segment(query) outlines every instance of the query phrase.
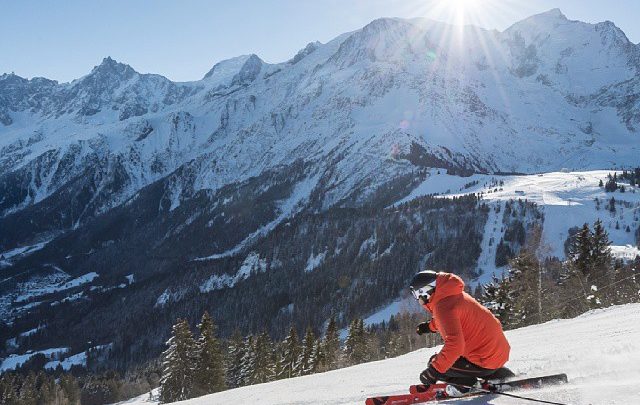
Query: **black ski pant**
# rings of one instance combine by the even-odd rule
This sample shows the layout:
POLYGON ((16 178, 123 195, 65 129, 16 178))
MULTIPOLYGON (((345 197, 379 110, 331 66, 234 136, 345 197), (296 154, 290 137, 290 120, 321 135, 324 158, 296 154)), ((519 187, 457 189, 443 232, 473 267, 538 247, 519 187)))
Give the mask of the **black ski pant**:
POLYGON ((467 386, 471 386, 475 384, 478 378, 485 378, 492 377, 499 372, 507 369, 486 369, 472 363, 464 357, 460 357, 456 361, 445 373, 441 373, 432 367, 430 371, 435 373, 434 377, 440 381, 446 382, 455 385, 457 384, 467 386))

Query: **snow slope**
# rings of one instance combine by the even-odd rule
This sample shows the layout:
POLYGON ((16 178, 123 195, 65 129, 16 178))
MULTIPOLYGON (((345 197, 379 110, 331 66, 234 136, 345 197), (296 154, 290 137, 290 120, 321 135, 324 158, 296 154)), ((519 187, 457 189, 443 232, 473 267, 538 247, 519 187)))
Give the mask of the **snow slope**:
POLYGON ((598 218, 602 221, 612 243, 612 252, 615 256, 628 260, 640 253, 636 247, 634 232, 640 225, 640 189, 625 184, 626 192, 606 193, 603 188, 598 186, 600 180, 606 183, 608 173, 613 175, 614 171, 556 172, 527 175, 490 175, 476 174, 469 177, 448 176, 443 170, 431 170, 430 176, 399 203, 409 201, 423 195, 434 194, 450 197, 473 193, 482 194, 483 200, 491 206, 482 245, 482 252, 477 266, 485 271, 478 283, 490 281, 491 274, 501 272, 495 265, 495 247, 504 233, 502 222, 503 210, 496 214, 496 206, 504 207, 505 201, 522 199, 536 203, 544 215, 542 245, 538 253, 542 257, 554 256, 564 260, 564 243, 569 235, 570 228, 579 227, 587 222, 591 227, 598 218), (617 201, 615 214, 606 208, 612 197, 617 201), (488 243, 493 239, 493 244, 488 243))
MULTIPOLYGON (((530 376, 563 372, 568 375, 569 384, 534 390, 523 390, 515 393, 544 400, 572 404, 627 404, 640 403, 640 391, 637 386, 640 379, 640 304, 630 304, 590 312, 574 319, 553 321, 507 332, 512 348, 511 359, 507 365, 517 374, 530 376)), ((399 357, 319 374, 241 388, 180 402, 185 405, 238 404, 363 404, 366 397, 406 392, 410 384, 418 382, 418 376, 428 359, 438 348, 419 350, 399 357)), ((520 404, 524 401, 494 395, 457 402, 468 404, 520 404)), ((130 405, 149 404, 149 395, 145 394, 137 399, 123 402, 130 405)))

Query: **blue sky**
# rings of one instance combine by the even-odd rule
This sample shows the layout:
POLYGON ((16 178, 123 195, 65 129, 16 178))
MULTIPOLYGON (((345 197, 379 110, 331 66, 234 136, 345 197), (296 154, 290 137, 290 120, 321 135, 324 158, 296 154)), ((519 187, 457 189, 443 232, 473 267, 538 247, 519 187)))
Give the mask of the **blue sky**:
MULTIPOLYGON (((281 62, 290 58, 309 42, 318 40, 324 43, 344 32, 355 30, 380 17, 427 17, 442 20, 450 19, 449 14, 432 11, 457 0, 241 0, 225 1, 183 0, 39 1, 26 0, 16 1, 5 0, 0 3, 0 73, 13 72, 24 77, 43 76, 63 82, 72 80, 87 73, 107 55, 128 64, 140 72, 159 73, 173 80, 184 81, 199 79, 218 61, 243 54, 255 53, 267 62, 281 62)), ((481 27, 503 30, 513 23, 530 15, 558 7, 570 19, 592 22, 611 20, 624 31, 633 43, 640 43, 640 0, 459 0, 473 3, 473 8, 482 15, 481 27)))

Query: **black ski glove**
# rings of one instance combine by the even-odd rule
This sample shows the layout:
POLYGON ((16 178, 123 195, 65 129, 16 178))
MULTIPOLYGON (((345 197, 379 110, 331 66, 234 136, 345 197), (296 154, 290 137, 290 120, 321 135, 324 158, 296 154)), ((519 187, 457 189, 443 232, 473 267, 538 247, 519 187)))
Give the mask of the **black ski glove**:
POLYGON ((432 365, 429 365, 429 367, 423 371, 420 375, 420 380, 424 385, 428 386, 436 383, 437 381, 436 375, 437 371, 435 369, 432 365))
POLYGON ((416 329, 416 333, 419 335, 422 335, 428 333, 433 333, 429 326, 429 322, 423 322, 418 325, 416 329))

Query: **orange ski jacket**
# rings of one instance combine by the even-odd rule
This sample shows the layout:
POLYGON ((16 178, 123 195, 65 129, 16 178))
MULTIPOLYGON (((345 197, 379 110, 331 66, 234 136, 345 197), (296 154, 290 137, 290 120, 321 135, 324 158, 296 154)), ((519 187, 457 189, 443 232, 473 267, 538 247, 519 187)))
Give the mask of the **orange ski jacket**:
POLYGON ((449 273, 438 273, 435 291, 428 302, 423 307, 433 315, 429 324, 430 330, 439 332, 444 341, 444 346, 431 363, 435 369, 442 373, 446 372, 460 356, 481 367, 488 369, 497 369, 501 367, 509 360, 510 346, 503 332, 499 321, 492 313, 464 291, 464 283, 460 277, 449 273))

